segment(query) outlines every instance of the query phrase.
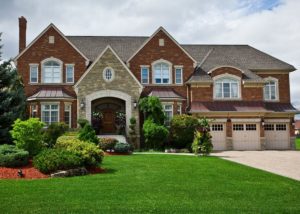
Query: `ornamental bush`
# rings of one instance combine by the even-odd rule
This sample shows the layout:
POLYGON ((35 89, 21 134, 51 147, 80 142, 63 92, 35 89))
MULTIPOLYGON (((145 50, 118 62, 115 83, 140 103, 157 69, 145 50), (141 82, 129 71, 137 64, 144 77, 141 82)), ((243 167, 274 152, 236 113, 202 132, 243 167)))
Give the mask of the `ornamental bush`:
POLYGON ((99 140, 94 129, 93 128, 90 124, 86 124, 82 129, 81 128, 78 134, 78 139, 82 141, 86 141, 94 143, 98 146, 99 140))
POLYGON ((80 167, 84 165, 82 160, 79 156, 74 153, 73 152, 61 149, 45 149, 36 156, 34 157, 33 162, 34 167, 38 169, 40 171, 44 173, 49 173, 54 172, 58 170, 65 170, 80 167))
POLYGON ((87 119, 79 118, 77 121, 77 122, 80 126, 82 128, 87 124, 89 124, 89 121, 87 119))
POLYGON ((181 115, 174 115, 171 121, 170 128, 170 137, 171 145, 169 146, 179 149, 186 148, 190 149, 193 141, 195 129, 200 126, 197 118, 193 116, 183 114, 181 115))
POLYGON ((53 147, 55 145, 57 138, 61 136, 68 130, 68 126, 64 123, 62 122, 58 122, 60 123, 54 123, 50 124, 44 132, 43 137, 44 141, 48 147, 53 147))
POLYGON ((159 149, 162 147, 168 136, 169 132, 167 128, 165 126, 154 123, 152 119, 148 119, 144 122, 143 126, 143 130, 145 139, 145 142, 148 148, 155 149, 159 149))
POLYGON ((15 147, 17 146, 4 144, 0 146, 0 166, 7 167, 15 167, 24 166, 28 164, 29 154, 27 151, 20 149, 19 149, 15 147))
POLYGON ((31 157, 37 154, 41 151, 44 146, 43 141, 42 128, 44 127, 44 123, 43 123, 37 118, 31 118, 22 122, 19 118, 13 123, 13 128, 10 132, 14 141, 13 141, 19 149, 23 149, 29 152, 29 154, 31 157))
POLYGON ((114 146, 114 151, 118 153, 128 153, 132 151, 132 147, 129 145, 131 144, 119 142, 114 146))
POLYGON ((102 150, 97 146, 96 145, 89 142, 82 141, 78 139, 74 136, 62 136, 57 139, 56 145, 55 143, 55 148, 60 149, 64 149, 72 152, 81 158, 85 166, 89 167, 92 166, 96 166, 100 165, 103 159, 104 154, 102 150))
POLYGON ((195 154, 199 154, 208 155, 210 154, 213 148, 213 144, 212 144, 210 132, 209 122, 208 120, 204 118, 199 121, 200 127, 199 129, 195 131, 193 144, 192 145, 192 149, 195 154))
POLYGON ((116 139, 112 138, 100 138, 100 142, 99 145, 102 150, 105 151, 114 149, 114 147, 118 141, 116 139))

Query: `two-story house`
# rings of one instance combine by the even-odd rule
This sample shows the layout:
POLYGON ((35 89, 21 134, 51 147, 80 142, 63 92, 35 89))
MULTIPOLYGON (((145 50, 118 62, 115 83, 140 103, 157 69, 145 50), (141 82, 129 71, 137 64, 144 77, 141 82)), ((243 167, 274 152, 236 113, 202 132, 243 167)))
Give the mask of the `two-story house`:
MULTIPOLYGON (((19 72, 24 82, 30 116, 39 118, 47 124, 64 120, 70 127, 77 127, 77 118, 85 118, 91 122, 94 112, 101 112, 103 116, 101 133, 112 133, 116 132, 115 119, 117 112, 123 112, 126 116, 126 126, 127 134, 130 117, 134 117, 140 122, 140 114, 137 104, 140 98, 146 96, 155 96, 159 97, 163 105, 167 118, 167 122, 176 114, 193 114, 197 116, 212 119, 211 128, 212 138, 215 150, 251 150, 274 149, 289 149, 294 148, 294 116, 297 111, 290 103, 289 73, 295 70, 293 66, 247 45, 189 45, 179 44, 164 28, 160 27, 149 37, 117 36, 65 36, 55 25, 51 24, 33 40, 30 44, 26 46, 26 19, 22 16, 19 20, 19 55, 14 59, 19 72)), ((138 133, 140 133, 140 124, 138 124, 138 133)))

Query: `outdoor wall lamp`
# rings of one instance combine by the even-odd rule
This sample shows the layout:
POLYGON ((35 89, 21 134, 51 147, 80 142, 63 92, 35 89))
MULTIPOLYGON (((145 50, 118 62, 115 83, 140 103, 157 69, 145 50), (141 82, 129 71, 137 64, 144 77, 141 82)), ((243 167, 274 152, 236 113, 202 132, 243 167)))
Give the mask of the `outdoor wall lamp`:
POLYGON ((135 100, 134 99, 133 104, 134 108, 138 107, 137 106, 137 101, 135 100))
POLYGON ((80 103, 80 108, 83 109, 85 108, 85 102, 83 98, 80 103))

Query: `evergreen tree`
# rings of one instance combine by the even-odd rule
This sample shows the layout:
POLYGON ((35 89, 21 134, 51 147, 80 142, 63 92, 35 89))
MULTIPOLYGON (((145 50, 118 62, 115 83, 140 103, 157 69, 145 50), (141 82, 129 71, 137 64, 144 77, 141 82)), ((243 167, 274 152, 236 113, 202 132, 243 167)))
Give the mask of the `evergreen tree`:
MULTIPOLYGON (((26 100, 23 84, 19 75, 18 74, 16 69, 12 66, 11 60, 5 61, 1 61, 1 53, 0 56, 0 144, 7 143, 11 143, 11 138, 9 132, 12 128, 13 122, 18 118, 23 118, 24 116, 26 100)), ((0 47, 1 51, 2 44, 0 47)), ((0 41, 1 43, 1 36, 0 41)))

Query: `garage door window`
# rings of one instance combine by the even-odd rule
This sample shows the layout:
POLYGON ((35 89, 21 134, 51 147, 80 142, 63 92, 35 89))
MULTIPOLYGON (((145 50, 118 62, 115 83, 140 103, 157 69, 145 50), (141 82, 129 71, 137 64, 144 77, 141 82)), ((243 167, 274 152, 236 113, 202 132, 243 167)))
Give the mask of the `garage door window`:
POLYGON ((249 131, 256 131, 256 124, 246 124, 246 130, 249 131))
POLYGON ((276 131, 286 131, 287 127, 286 129, 286 124, 276 124, 276 131))
POLYGON ((242 124, 233 124, 233 130, 236 131, 243 131, 244 129, 244 125, 242 124))
POLYGON ((221 124, 213 124, 211 127, 212 131, 223 131, 223 125, 221 124))
POLYGON ((267 131, 273 131, 274 129, 274 124, 265 124, 264 126, 264 130, 267 131))

